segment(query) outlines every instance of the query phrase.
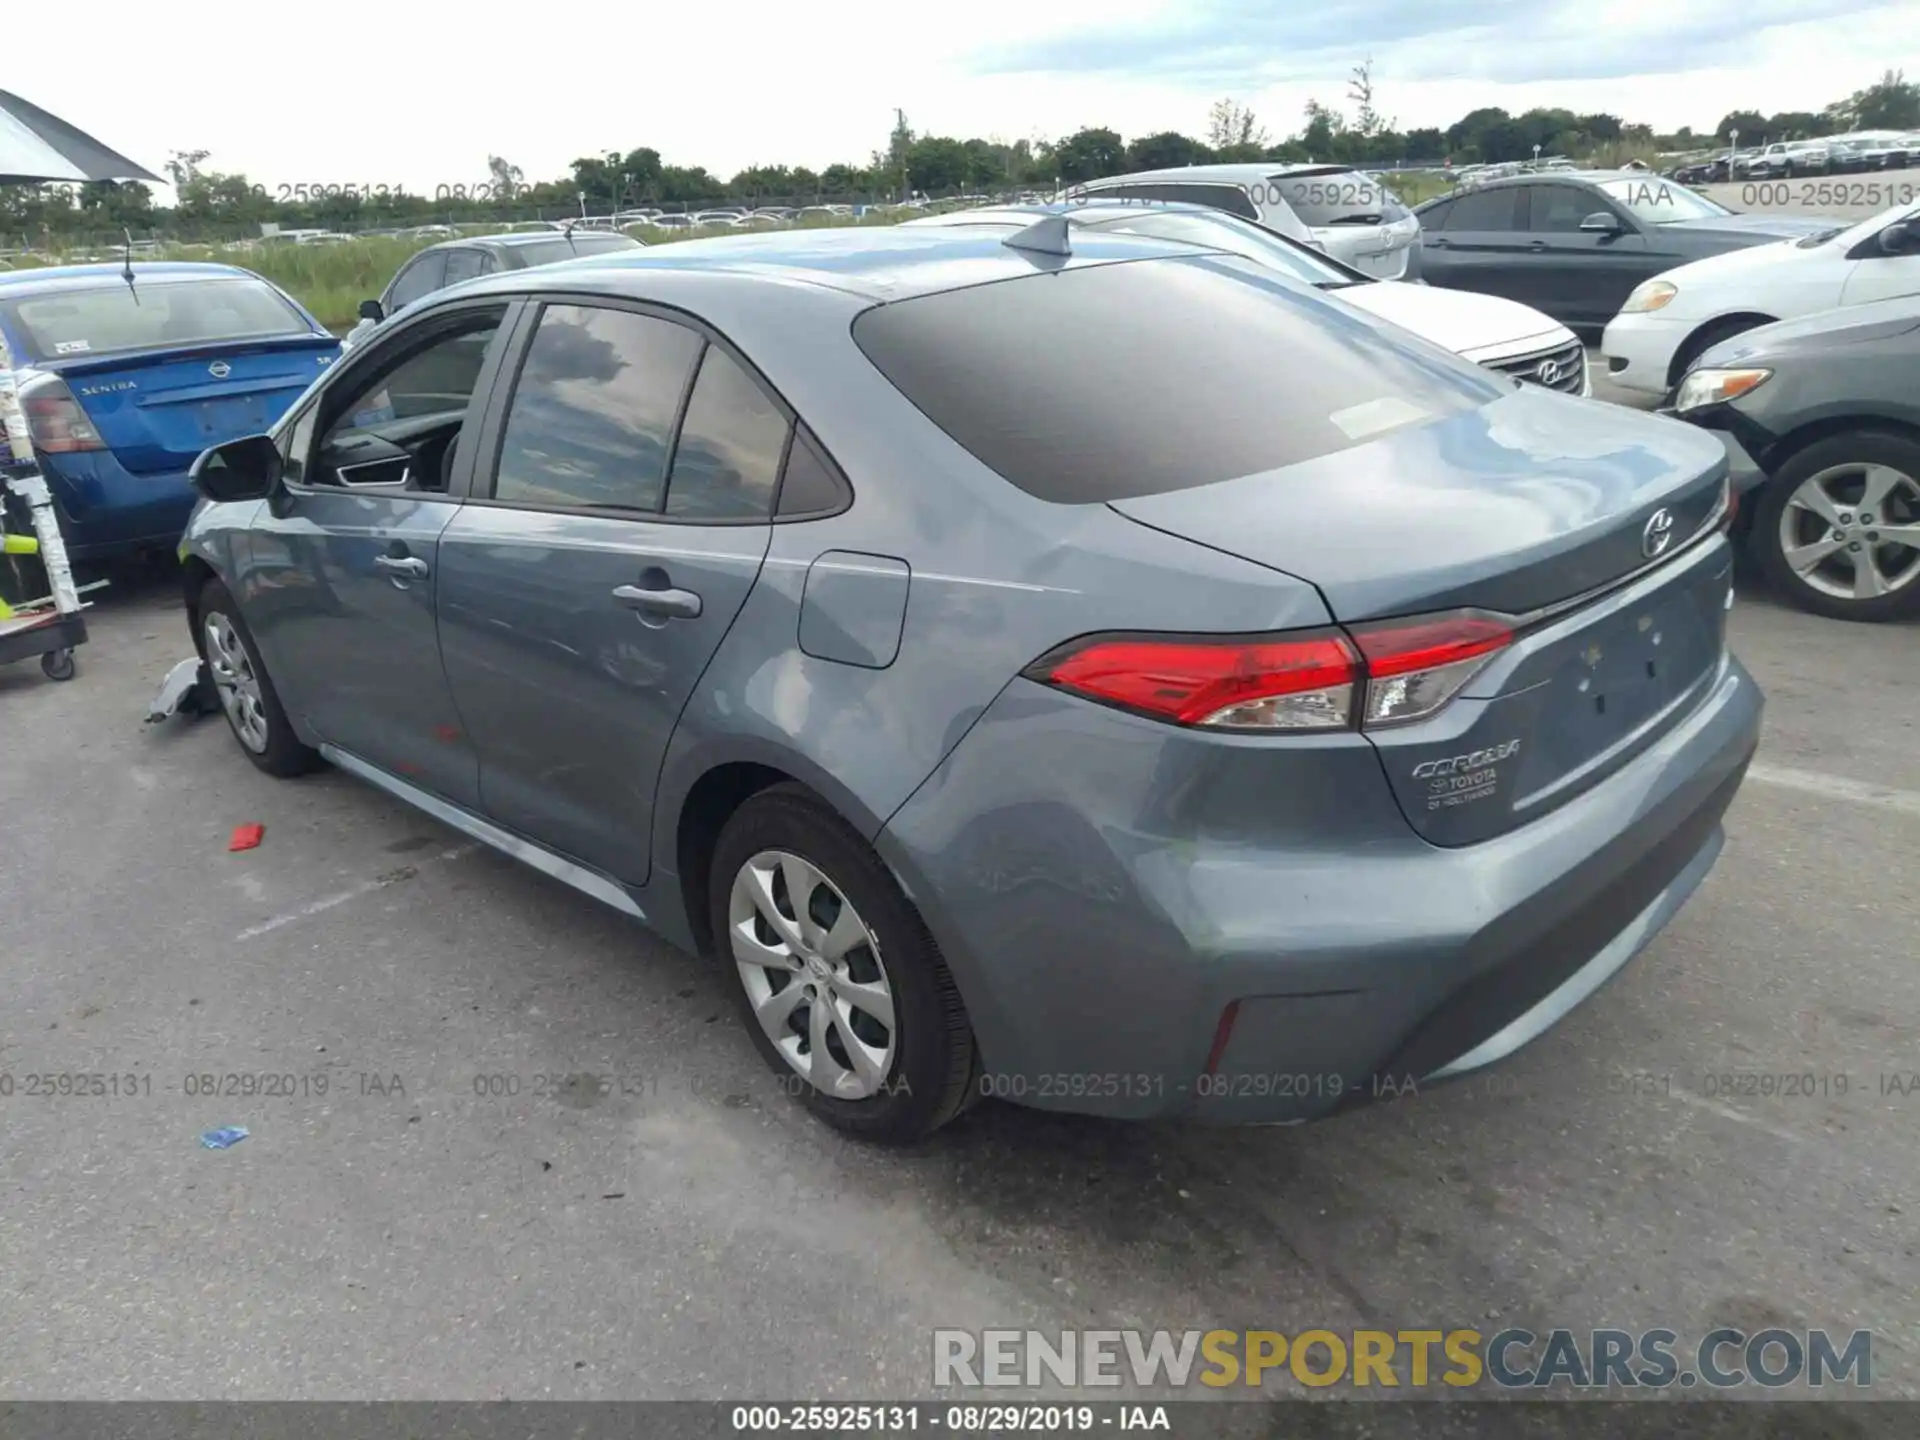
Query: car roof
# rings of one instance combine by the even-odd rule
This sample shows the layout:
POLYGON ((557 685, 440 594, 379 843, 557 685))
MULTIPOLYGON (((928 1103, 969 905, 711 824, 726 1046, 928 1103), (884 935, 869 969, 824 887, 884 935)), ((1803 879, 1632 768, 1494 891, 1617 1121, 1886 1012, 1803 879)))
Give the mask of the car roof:
MULTIPOLYGON (((15 296, 41 291, 73 291, 126 285, 126 262, 101 262, 0 272, 0 293, 15 296)), ((257 274, 239 267, 211 262, 161 261, 134 261, 131 267, 137 283, 173 283, 198 279, 262 279, 257 274)))
POLYGON ((1304 175, 1342 173, 1354 170, 1354 166, 1340 163, 1231 162, 1156 169, 1104 177, 1083 183, 1088 188, 1115 183, 1145 180, 1187 180, 1203 182, 1240 183, 1275 179, 1298 174, 1304 175))
POLYGON ((1108 201, 1076 202, 1072 201, 1009 203, 947 212, 903 222, 903 228, 925 229, 944 224, 979 224, 994 223, 1017 225, 1051 215, 1063 215, 1071 222, 1087 224, 1151 213, 1189 214, 1218 219, 1226 213, 1214 206, 1182 201, 1170 202, 1115 199, 1108 201))
MULTIPOLYGON (((565 230, 534 230, 465 236, 424 247, 422 251, 448 249, 479 244, 515 248, 552 241, 566 236, 565 230)), ((579 226, 574 233, 581 237, 597 235, 620 235, 621 231, 598 227, 579 226)))
POLYGON ((1136 236, 1090 232, 1075 238, 1071 256, 1043 254, 1008 246, 996 228, 877 226, 744 233, 583 257, 531 270, 467 281, 451 288, 466 296, 493 290, 577 288, 583 278, 591 275, 594 287, 615 293, 643 291, 650 272, 689 271, 776 283, 800 283, 839 291, 875 302, 887 302, 1054 270, 1153 258, 1191 258, 1208 247, 1136 236))

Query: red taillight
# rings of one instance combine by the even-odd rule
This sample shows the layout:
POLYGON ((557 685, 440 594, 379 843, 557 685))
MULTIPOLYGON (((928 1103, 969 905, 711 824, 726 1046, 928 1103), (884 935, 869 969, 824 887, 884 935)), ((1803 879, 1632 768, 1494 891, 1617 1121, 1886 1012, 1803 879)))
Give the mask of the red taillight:
POLYGON ((1514 632, 1510 623, 1494 616, 1473 612, 1387 622, 1352 631, 1365 661, 1368 680, 1362 723, 1369 726, 1388 725, 1426 718, 1448 703, 1497 651, 1511 643, 1514 632))
POLYGON ((1337 729, 1349 726, 1359 659, 1345 636, 1334 630, 1255 638, 1108 636, 1073 644, 1040 659, 1026 671, 1029 677, 1102 701, 1186 725, 1262 729, 1337 729))
POLYGON ((97 431, 65 383, 57 378, 41 378, 22 388, 19 398, 35 451, 42 453, 67 453, 102 450, 106 448, 97 431))
POLYGON ((1513 641, 1513 626, 1495 616, 1463 612, 1359 627, 1254 637, 1097 636, 1060 648, 1027 668, 1026 677, 1106 703, 1183 725, 1246 731, 1324 731, 1397 724, 1428 717, 1449 702, 1495 653, 1513 641))

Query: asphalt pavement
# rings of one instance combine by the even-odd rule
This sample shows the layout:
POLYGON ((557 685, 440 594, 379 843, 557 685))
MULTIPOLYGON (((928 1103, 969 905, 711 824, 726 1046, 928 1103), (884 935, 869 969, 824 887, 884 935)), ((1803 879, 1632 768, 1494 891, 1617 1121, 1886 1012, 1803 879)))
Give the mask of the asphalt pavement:
POLYGON ((1858 627, 1802 616, 1749 586, 1731 617, 1734 645, 1770 696, 1762 751, 1729 816, 1727 849, 1702 890, 1644 955, 1566 1022, 1489 1075, 1301 1129, 1218 1130, 1106 1123, 985 1104, 917 1150, 890 1153, 836 1137, 787 1100, 735 1022, 716 970, 666 948, 630 921, 334 772, 280 783, 247 765, 220 719, 142 725, 147 698, 188 642, 172 588, 125 578, 102 595, 74 682, 48 684, 30 663, 0 676, 0 1398, 899 1398, 929 1395, 935 1327, 1385 1329, 1818 1327, 1873 1330, 1875 1395, 1920 1397, 1920 899, 1913 882, 1920 841, 1920 626, 1858 627), (118 1094, 71 1094, 28 1077, 114 1076, 118 1094), (231 1150, 203 1149, 201 1132, 229 1124, 252 1132, 231 1150), (229 854, 231 831, 263 824, 259 848, 229 854))

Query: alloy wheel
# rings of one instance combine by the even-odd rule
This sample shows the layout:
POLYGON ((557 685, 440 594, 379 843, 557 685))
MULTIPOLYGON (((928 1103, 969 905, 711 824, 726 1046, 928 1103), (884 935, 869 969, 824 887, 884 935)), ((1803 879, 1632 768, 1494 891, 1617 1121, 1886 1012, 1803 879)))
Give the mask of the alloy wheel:
POLYGON ((764 850, 752 856, 737 872, 730 891, 728 916, 731 950, 756 1019, 789 1067, 823 1095, 842 1100, 863 1100, 881 1091, 891 1074, 897 1050, 895 998, 876 937, 840 888, 812 862, 784 850, 764 850))
POLYGON ((1920 579, 1920 481, 1892 466, 1862 462, 1831 466, 1806 478, 1794 489, 1781 512, 1777 539, 1782 558, 1803 583, 1821 594, 1843 601, 1868 601, 1903 591, 1920 579))
POLYGON ((256 754, 265 754, 269 740, 269 726, 258 676, 243 641, 226 615, 216 612, 207 617, 203 629, 206 642, 208 670, 235 735, 248 750, 256 754))

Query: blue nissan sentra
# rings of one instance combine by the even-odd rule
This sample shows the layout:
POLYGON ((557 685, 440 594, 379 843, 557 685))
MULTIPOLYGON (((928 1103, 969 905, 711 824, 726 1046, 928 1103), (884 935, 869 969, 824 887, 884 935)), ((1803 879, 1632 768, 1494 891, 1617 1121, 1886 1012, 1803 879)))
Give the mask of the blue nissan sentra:
POLYGON ((0 327, 11 351, 21 402, 73 558, 96 559, 175 546, 196 499, 187 471, 201 450, 271 426, 340 353, 339 341, 287 294, 253 272, 221 264, 157 262, 53 267, 0 275, 0 327))

